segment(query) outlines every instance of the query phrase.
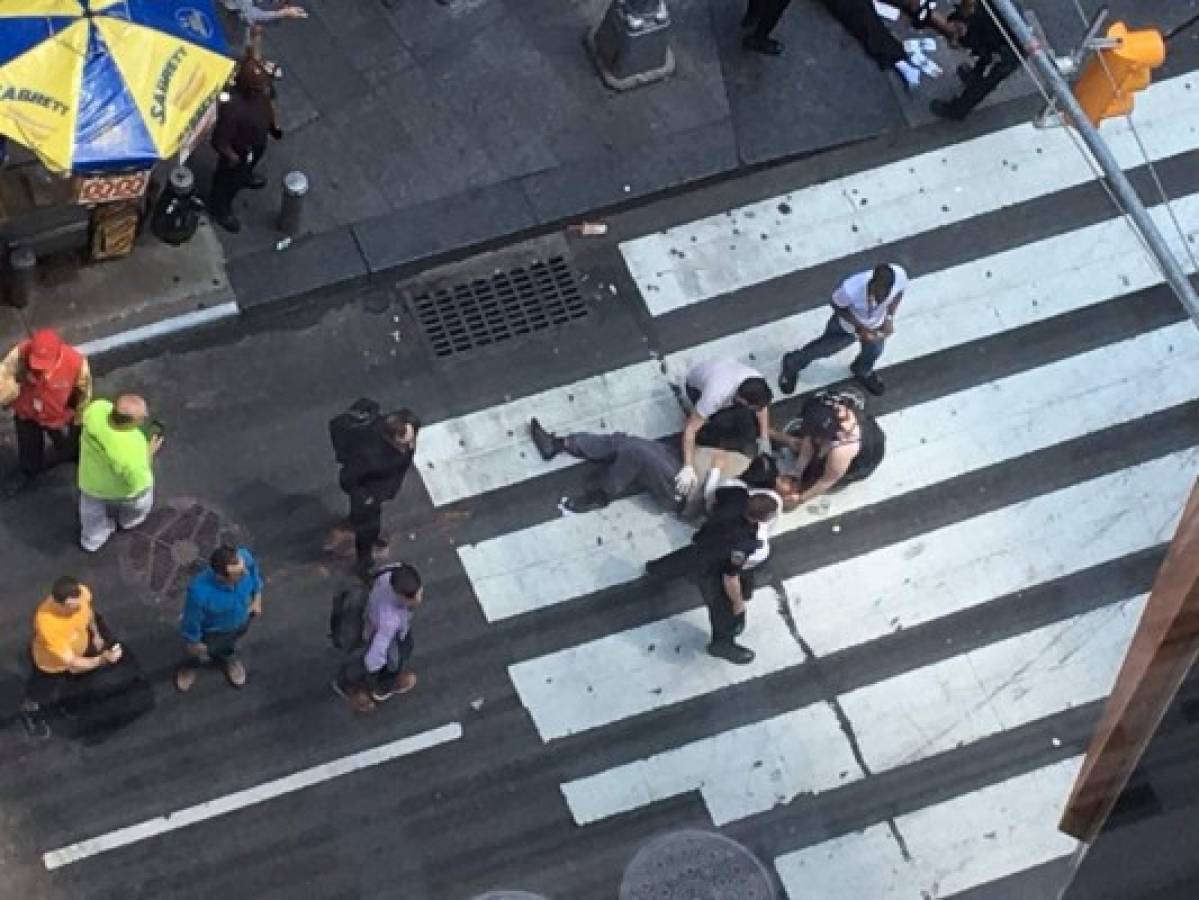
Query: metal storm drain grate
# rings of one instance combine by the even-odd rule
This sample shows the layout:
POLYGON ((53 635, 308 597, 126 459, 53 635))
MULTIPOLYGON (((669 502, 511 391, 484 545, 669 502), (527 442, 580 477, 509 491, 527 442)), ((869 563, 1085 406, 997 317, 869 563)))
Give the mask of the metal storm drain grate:
POLYGON ((544 260, 506 269, 486 278, 478 278, 451 286, 432 289, 415 295, 412 300, 413 311, 435 355, 443 357, 498 344, 586 317, 589 309, 580 293, 574 272, 564 256, 554 256, 544 260))
POLYGON ((127 580, 143 589, 158 603, 172 603, 181 602, 189 580, 207 561, 213 550, 222 543, 240 545, 246 542, 242 531, 214 510, 198 501, 186 499, 176 499, 155 507, 144 524, 129 533, 129 540, 122 542, 120 560, 122 573, 127 580))
POLYGON ((640 849, 624 873, 619 895, 621 900, 775 900, 776 894, 770 875, 760 861, 745 847, 720 834, 696 830, 682 830, 660 836, 640 849))

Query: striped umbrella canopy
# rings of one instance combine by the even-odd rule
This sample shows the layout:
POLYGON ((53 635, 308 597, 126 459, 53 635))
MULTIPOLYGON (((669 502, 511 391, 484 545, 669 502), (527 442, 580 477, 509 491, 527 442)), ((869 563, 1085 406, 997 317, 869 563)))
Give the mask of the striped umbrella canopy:
POLYGON ((31 149, 54 172, 95 172, 149 167, 157 160, 173 156, 185 136, 197 125, 235 66, 221 32, 211 0, 0 0, 0 132, 31 149))

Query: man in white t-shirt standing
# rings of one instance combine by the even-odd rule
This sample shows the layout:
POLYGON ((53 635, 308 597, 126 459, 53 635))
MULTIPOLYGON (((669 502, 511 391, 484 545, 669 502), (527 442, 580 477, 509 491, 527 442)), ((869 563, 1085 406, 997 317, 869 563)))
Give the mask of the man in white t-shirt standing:
POLYGON ((780 389, 787 394, 794 392, 799 374, 814 360, 830 356, 848 347, 856 341, 860 342, 861 350, 850 367, 851 371, 872 394, 881 395, 885 389, 884 383, 873 370, 883 351, 885 340, 894 332, 894 319, 908 284, 907 272, 898 264, 881 264, 873 269, 855 274, 844 280, 831 297, 833 313, 823 334, 800 349, 786 354, 783 359, 779 382, 780 389))
POLYGON ((676 493, 683 498, 695 487, 697 479, 694 464, 696 443, 739 453, 752 457, 759 452, 769 452, 769 407, 773 392, 760 372, 731 358, 718 358, 695 365, 686 375, 684 387, 693 408, 687 419, 682 436, 682 467, 676 477, 676 493))

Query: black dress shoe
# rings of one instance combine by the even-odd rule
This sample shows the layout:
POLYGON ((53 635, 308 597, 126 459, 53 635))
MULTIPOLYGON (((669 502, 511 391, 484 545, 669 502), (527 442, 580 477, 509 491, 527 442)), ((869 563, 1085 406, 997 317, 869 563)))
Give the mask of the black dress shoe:
POLYGON ((796 387, 799 372, 785 372, 779 375, 778 383, 781 393, 788 395, 793 393, 796 387))
POLYGON ((530 433, 536 447, 543 460, 550 461, 559 453, 563 451, 564 447, 561 439, 546 431, 536 418, 531 418, 529 425, 530 433))
POLYGON ((876 396, 881 396, 885 391, 885 384, 882 380, 876 373, 872 373, 865 375, 854 373, 856 378, 861 382, 866 389, 876 396))
POLYGON ((955 107, 949 102, 941 100, 932 100, 929 105, 930 112, 941 118, 956 121, 960 121, 966 117, 957 111, 955 107))
POLYGON ((747 35, 742 42, 742 46, 747 50, 767 55, 776 56, 780 55, 784 49, 783 45, 780 41, 770 38, 761 38, 754 35, 747 35))
POLYGON ((245 187, 252 190, 256 190, 264 188, 267 183, 267 178, 257 173, 253 173, 248 176, 245 183, 245 187))
POLYGON ((232 213, 221 215, 215 214, 211 214, 212 220, 226 230, 232 233, 238 233, 241 229, 241 225, 239 219, 232 213))
POLYGON ((751 663, 755 658, 755 653, 750 649, 742 646, 731 640, 709 643, 708 650, 709 654, 737 665, 745 665, 751 663))

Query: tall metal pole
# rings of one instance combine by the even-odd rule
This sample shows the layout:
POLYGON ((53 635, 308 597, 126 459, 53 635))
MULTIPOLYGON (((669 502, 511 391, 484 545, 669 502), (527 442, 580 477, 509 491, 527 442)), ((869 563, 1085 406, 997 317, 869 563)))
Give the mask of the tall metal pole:
POLYGON ((1048 48, 1042 44, 1011 0, 985 0, 1004 22, 1011 37, 1020 47, 1065 115, 1068 126, 1072 125, 1082 138, 1106 176, 1109 183, 1164 272, 1166 279, 1195 323, 1199 326, 1199 300, 1184 270, 1175 257, 1114 156, 1097 130, 1086 116, 1060 72, 1048 48))

